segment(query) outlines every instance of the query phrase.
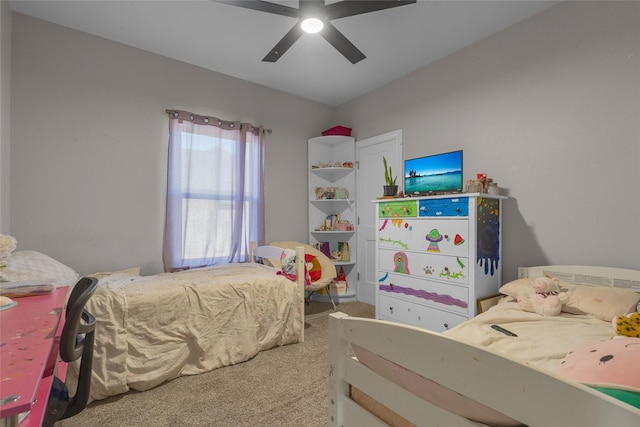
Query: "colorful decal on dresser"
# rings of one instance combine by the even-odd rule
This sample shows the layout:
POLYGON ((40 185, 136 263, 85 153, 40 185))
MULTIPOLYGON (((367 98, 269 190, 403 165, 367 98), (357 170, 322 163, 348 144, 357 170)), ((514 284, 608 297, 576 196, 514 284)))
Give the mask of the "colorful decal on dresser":
POLYGON ((462 261, 461 261, 459 257, 456 257, 456 259, 457 263, 461 270, 458 272, 454 272, 450 271, 449 267, 444 267, 440 274, 440 277, 444 277, 448 279, 461 279, 465 277, 462 270, 466 267, 462 261))
POLYGON ((381 204, 379 207, 379 211, 380 217, 397 217, 399 216, 412 217, 416 216, 416 209, 417 205, 415 201, 410 202, 394 202, 381 204))
MULTIPOLYGON (((413 228, 409 223, 401 219, 385 219, 379 229, 379 231, 382 231, 388 226, 389 222, 399 228, 403 227, 407 230, 411 232, 413 228)), ((390 238, 385 238, 381 237, 378 239, 382 242, 390 243, 399 245, 404 249, 408 249, 409 247, 408 243, 406 243, 400 240, 394 240, 390 238)))
POLYGON ((391 221, 392 225, 394 225, 399 228, 401 228, 403 221, 402 219, 392 219, 391 221))
POLYGON ((448 279, 459 279, 464 278, 464 275, 462 271, 458 272, 451 272, 448 267, 444 267, 443 271, 440 273, 440 277, 445 277, 448 279))
POLYGON ((410 230, 408 231, 412 231, 412 226, 407 222, 401 219, 385 219, 382 224, 378 231, 383 231, 391 220, 392 225, 394 225, 399 228, 402 228, 404 225, 404 228, 410 230))
POLYGON ((443 295, 423 290, 417 290, 410 288, 403 287, 392 284, 387 285, 379 285, 379 290, 394 293, 402 294, 412 296, 423 299, 446 305, 459 307, 464 309, 468 308, 468 303, 464 301, 455 298, 449 295, 443 295))
POLYGON ((403 252, 396 252, 394 255, 394 272, 399 273, 406 274, 410 274, 408 263, 408 259, 407 255, 403 252))
POLYGON ((405 249, 408 249, 408 244, 403 242, 399 240, 394 240, 390 238, 380 238, 379 240, 382 242, 390 243, 399 245, 400 246, 405 249))
POLYGON ((454 239, 454 244, 455 246, 459 246, 465 242, 464 238, 459 234, 456 234, 455 238, 454 239))
POLYGON ((437 229, 433 229, 424 237, 429 243, 427 250, 427 252, 436 253, 440 253, 440 249, 438 245, 438 242, 442 241, 444 237, 440 233, 437 229))
POLYGON ((500 217, 499 200, 495 199, 485 199, 478 196, 477 203, 477 228, 478 232, 477 245, 477 264, 482 267, 485 275, 490 274, 492 277, 496 272, 498 268, 500 248, 499 243, 500 217))

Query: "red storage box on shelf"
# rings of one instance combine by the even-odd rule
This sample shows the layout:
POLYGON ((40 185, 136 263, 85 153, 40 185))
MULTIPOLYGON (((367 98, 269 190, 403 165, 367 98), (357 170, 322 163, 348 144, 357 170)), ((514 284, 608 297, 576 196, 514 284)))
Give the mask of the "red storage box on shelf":
POLYGON ((342 136, 351 136, 351 133, 352 129, 347 127, 341 126, 336 126, 322 132, 322 136, 333 136, 337 135, 342 136))

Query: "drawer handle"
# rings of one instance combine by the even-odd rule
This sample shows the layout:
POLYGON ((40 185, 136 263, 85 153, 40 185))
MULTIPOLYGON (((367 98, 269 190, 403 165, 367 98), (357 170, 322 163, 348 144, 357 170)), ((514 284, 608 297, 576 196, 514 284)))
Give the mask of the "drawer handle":
POLYGON ((393 314, 393 308, 391 305, 389 308, 390 313, 393 314))
POLYGON ((448 329, 449 326, 448 323, 444 323, 444 328, 448 329))

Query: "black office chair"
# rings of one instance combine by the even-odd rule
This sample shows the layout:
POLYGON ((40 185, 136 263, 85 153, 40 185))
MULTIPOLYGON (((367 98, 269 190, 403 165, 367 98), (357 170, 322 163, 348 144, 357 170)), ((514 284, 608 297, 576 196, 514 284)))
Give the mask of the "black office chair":
POLYGON ((70 363, 81 358, 76 391, 74 396, 70 397, 67 385, 56 376, 54 379, 43 422, 43 427, 52 427, 55 422, 79 414, 86 406, 89 398, 95 328, 96 320, 84 307, 97 288, 98 280, 92 277, 83 277, 76 284, 67 303, 65 323, 63 327, 60 344, 60 357, 65 362, 70 363))

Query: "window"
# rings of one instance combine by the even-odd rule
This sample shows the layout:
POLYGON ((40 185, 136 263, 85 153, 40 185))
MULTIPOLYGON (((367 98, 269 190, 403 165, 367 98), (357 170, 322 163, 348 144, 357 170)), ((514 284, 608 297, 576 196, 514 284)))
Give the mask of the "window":
POLYGON ((181 111, 169 110, 170 128, 167 182, 167 206, 164 249, 163 257, 166 271, 232 262, 243 262, 249 259, 251 241, 262 242, 264 231, 263 173, 264 139, 262 128, 236 122, 224 122, 215 118, 199 116, 181 111))

